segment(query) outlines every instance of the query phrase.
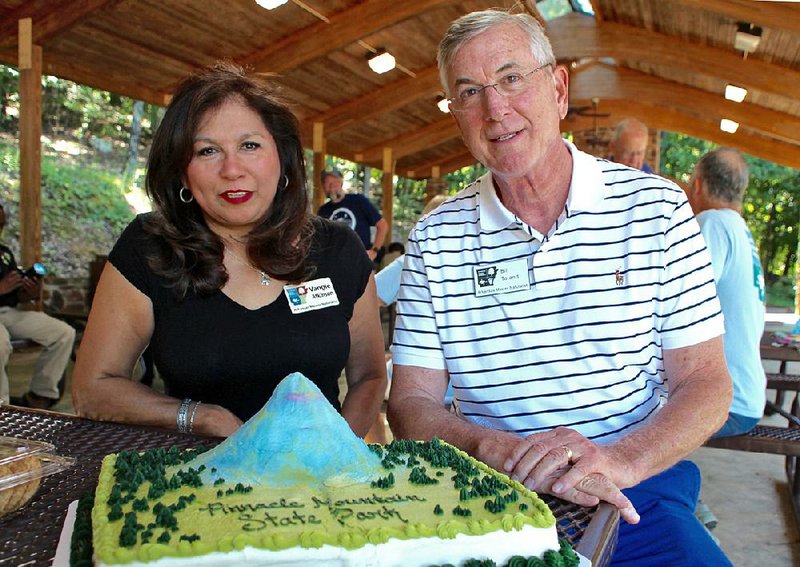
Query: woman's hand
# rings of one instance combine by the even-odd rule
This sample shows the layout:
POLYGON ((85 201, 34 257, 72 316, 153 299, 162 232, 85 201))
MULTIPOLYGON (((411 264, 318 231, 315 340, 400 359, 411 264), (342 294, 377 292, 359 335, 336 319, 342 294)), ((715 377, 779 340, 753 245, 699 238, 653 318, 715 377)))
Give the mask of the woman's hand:
POLYGON ((192 433, 209 436, 222 437, 228 437, 233 433, 243 424, 242 420, 225 408, 221 406, 213 404, 201 404, 196 409, 193 422, 192 433))

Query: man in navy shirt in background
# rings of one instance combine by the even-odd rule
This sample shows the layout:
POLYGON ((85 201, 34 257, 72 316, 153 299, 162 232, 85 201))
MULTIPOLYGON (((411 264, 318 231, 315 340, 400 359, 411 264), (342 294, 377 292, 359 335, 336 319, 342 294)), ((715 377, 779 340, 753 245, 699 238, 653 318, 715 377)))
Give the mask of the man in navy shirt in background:
POLYGON ((388 230, 388 225, 370 201, 364 195, 347 193, 343 189, 343 180, 342 173, 336 169, 323 171, 321 178, 323 190, 329 199, 318 211, 319 216, 335 221, 345 223, 358 234, 364 245, 370 259, 375 261, 388 230), (370 229, 373 225, 376 229, 375 239, 372 243, 370 229))

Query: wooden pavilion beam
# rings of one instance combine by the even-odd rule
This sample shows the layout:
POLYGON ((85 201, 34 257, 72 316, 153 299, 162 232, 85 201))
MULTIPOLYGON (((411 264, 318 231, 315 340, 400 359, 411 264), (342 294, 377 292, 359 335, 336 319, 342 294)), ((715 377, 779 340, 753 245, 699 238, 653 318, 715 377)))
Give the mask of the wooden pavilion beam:
POLYGON ((120 0, 29 0, 21 3, 13 12, 6 13, 0 26, 0 47, 9 47, 17 43, 18 35, 18 20, 25 18, 32 18, 34 30, 33 42, 40 45, 49 39, 80 22, 87 15, 95 11, 103 9, 119 2, 120 0))
POLYGON ((423 179, 432 177, 434 172, 434 168, 439 168, 439 176, 443 176, 446 174, 456 170, 476 163, 475 157, 464 147, 462 150, 450 154, 437 159, 418 163, 407 163, 397 168, 397 174, 406 177, 416 179, 423 179))
MULTIPOLYGON (((123 95, 128 97, 164 107, 171 98, 171 94, 138 84, 124 82, 112 77, 102 77, 69 61, 55 59, 44 53, 43 57, 42 70, 43 75, 51 75, 94 88, 123 95)), ((14 67, 18 66, 18 60, 10 51, 0 51, 0 63, 14 67)))
POLYGON ((726 16, 738 21, 742 21, 777 30, 783 30, 795 33, 800 33, 800 9, 796 4, 771 1, 735 0, 672 0, 677 3, 705 10, 726 16))
POLYGON ((670 106, 683 112, 697 115, 718 123, 721 118, 729 118, 748 128, 762 132, 766 135, 800 145, 800 117, 749 103, 736 103, 716 94, 633 70, 602 64, 594 64, 571 75, 570 98, 573 105, 591 104, 592 97, 600 98, 600 111, 603 110, 603 101, 608 98, 638 100, 646 103, 670 106))
POLYGON ((690 42, 679 38, 624 24, 609 22, 598 24, 594 19, 578 14, 570 14, 548 22, 547 30, 558 60, 571 60, 608 57, 641 61, 662 65, 670 65, 688 72, 715 77, 748 89, 753 89, 785 97, 800 91, 800 71, 751 57, 743 60, 738 51, 717 48, 690 42))
MULTIPOLYGON (((703 117, 694 115, 678 109, 666 107, 656 102, 644 102, 638 99, 603 99, 600 106, 600 111, 609 112, 618 119, 625 117, 632 117, 641 120, 651 128, 682 133, 709 141, 721 145, 734 147, 745 153, 787 166, 800 169, 800 145, 789 143, 766 137, 742 127, 733 135, 720 131, 718 121, 711 121, 703 117)), ((561 130, 566 131, 574 127, 576 131, 586 126, 586 122, 581 123, 564 121, 561 130)))
POLYGON ((437 6, 448 2, 450 0, 404 0, 400 3, 395 0, 369 0, 332 15, 327 22, 320 21, 271 44, 268 48, 252 54, 238 62, 253 65, 257 72, 285 72, 332 51, 340 49, 366 36, 437 6))
POLYGON ((372 162, 380 158, 385 147, 391 147, 395 159, 399 159, 425 149, 435 146, 453 138, 460 136, 460 132, 453 118, 448 116, 438 121, 388 140, 383 141, 368 148, 355 152, 362 155, 363 162, 372 162))
POLYGON ((304 136, 309 136, 314 122, 324 122, 327 135, 343 130, 356 122, 360 122, 400 108, 424 96, 434 96, 442 90, 440 85, 437 66, 431 66, 418 72, 416 77, 407 77, 397 80, 377 89, 313 116, 304 121, 302 128, 304 136))

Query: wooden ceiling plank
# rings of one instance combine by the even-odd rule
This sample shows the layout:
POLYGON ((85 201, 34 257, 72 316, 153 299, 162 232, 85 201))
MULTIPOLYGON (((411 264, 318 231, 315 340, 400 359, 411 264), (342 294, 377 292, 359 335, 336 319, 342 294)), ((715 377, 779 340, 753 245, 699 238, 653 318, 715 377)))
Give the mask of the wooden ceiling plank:
POLYGON ((268 48, 243 59, 240 63, 253 65, 256 71, 283 73, 321 56, 350 44, 363 37, 447 2, 449 0, 404 0, 400 3, 395 0, 370 0, 341 11, 331 16, 328 22, 320 21, 271 44, 268 48))
POLYGON ((792 3, 769 2, 748 0, 673 0, 674 2, 715 13, 737 20, 772 29, 800 33, 800 7, 792 3))
POLYGON ((419 98, 437 93, 441 91, 437 66, 431 66, 417 73, 416 77, 405 77, 309 118, 304 123, 304 132, 309 130, 310 125, 314 122, 324 122, 326 130, 328 136, 351 125, 400 108, 419 98))
POLYGON ((460 132, 453 118, 449 116, 443 119, 406 133, 400 135, 392 139, 383 141, 368 148, 356 151, 356 153, 362 154, 365 161, 373 161, 379 158, 384 147, 392 147, 395 159, 399 159, 425 149, 428 149, 456 137, 460 136, 460 132))
MULTIPOLYGON (((114 45, 116 49, 121 49, 128 53, 134 54, 145 59, 150 59, 159 61, 161 66, 172 66, 178 69, 180 74, 187 75, 197 71, 197 65, 180 59, 176 59, 171 53, 154 50, 149 46, 129 39, 114 35, 105 30, 95 26, 87 25, 86 30, 83 35, 96 39, 97 43, 114 45)), ((174 84, 164 85, 164 90, 174 90, 174 84)))
POLYGON ((574 60, 590 57, 594 58, 611 57, 618 59, 630 59, 659 64, 672 65, 685 71, 719 78, 742 87, 784 96, 788 93, 800 92, 800 71, 751 57, 744 59, 735 51, 701 45, 663 34, 628 25, 606 21, 599 25, 591 18, 576 14, 571 14, 548 22, 547 29, 556 55, 559 60, 574 60))
POLYGON ((33 19, 33 40, 34 44, 40 44, 79 23, 88 15, 94 12, 111 6, 120 0, 73 0, 56 3, 51 0, 25 1, 14 12, 7 14, 0 26, 0 47, 6 47, 14 44, 17 40, 17 21, 22 18, 29 17, 33 19))
POLYGON ((800 144, 800 117, 749 103, 736 103, 725 99, 720 95, 629 69, 600 64, 587 67, 571 76, 570 103, 575 106, 590 105, 593 97, 600 98, 600 111, 604 111, 603 103, 606 98, 635 100, 672 107, 716 121, 727 118, 774 137, 800 144))

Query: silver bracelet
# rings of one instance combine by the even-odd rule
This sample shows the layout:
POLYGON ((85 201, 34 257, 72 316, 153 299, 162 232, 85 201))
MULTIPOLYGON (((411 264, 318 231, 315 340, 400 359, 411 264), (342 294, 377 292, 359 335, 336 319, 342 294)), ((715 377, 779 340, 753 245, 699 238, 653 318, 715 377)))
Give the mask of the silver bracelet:
POLYGON ((182 433, 188 433, 187 420, 189 407, 192 401, 191 399, 185 397, 182 401, 177 414, 176 418, 177 430, 182 433))
POLYGON ((191 433, 193 432, 193 425, 195 417, 196 412, 198 407, 201 403, 201 401, 196 401, 191 413, 188 423, 188 432, 191 433))

